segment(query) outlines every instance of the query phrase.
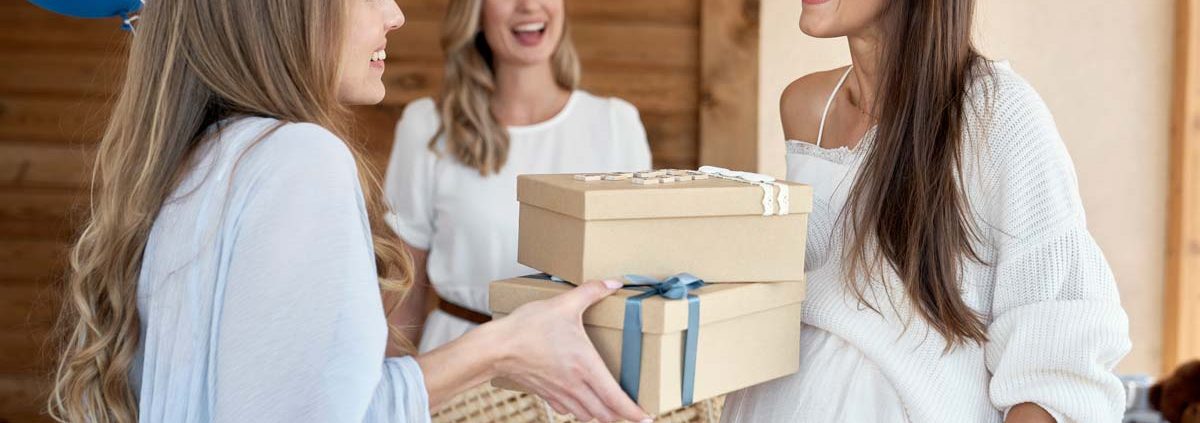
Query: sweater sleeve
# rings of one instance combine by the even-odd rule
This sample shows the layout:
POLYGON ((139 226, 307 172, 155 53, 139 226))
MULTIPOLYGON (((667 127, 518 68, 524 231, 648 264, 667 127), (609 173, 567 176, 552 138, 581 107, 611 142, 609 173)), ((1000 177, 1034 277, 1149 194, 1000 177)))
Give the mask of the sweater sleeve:
POLYGON ((429 414, 422 373, 412 358, 383 358, 387 330, 374 264, 370 231, 353 155, 337 136, 313 124, 288 124, 249 149, 239 163, 232 182, 235 192, 230 203, 230 234, 226 247, 224 292, 216 294, 220 302, 216 331, 215 367, 212 371, 212 421, 308 422, 428 422, 429 414))
POLYGON ((431 99, 425 98, 414 101, 407 106, 396 128, 393 146, 384 182, 385 193, 393 210, 388 220, 392 227, 407 244, 417 249, 428 250, 435 230, 434 222, 435 214, 434 200, 435 186, 434 174, 437 155, 426 147, 440 125, 435 104, 431 99))
POLYGON ((989 208, 992 239, 999 245, 995 262, 995 281, 985 354, 987 367, 992 374, 989 390, 993 405, 1006 413, 1011 407, 1024 402, 1036 403, 1063 422, 1120 422, 1123 413, 1124 391, 1112 368, 1131 349, 1127 317, 1121 305, 1114 278, 1099 246, 1088 232, 1074 168, 1048 109, 1029 85, 1011 73, 996 79, 990 105, 991 121, 987 138, 993 178, 989 208))
POLYGON ((626 160, 631 166, 626 169, 652 169, 651 152, 646 131, 637 109, 634 105, 624 100, 616 98, 611 98, 611 116, 613 128, 614 145, 625 146, 621 149, 627 154, 626 160))

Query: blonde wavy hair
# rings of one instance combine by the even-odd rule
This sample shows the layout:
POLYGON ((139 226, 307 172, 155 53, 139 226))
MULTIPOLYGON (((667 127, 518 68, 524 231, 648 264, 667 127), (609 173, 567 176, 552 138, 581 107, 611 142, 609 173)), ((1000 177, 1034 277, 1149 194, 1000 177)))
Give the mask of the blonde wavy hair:
MULTIPOLYGON (((343 1, 247 0, 173 0, 147 2, 130 50, 124 81, 97 151, 92 180, 90 212, 86 225, 70 253, 70 267, 59 329, 62 345, 48 406, 50 415, 61 422, 137 422, 139 410, 127 376, 140 340, 136 293, 143 252, 153 223, 165 199, 186 172, 192 151, 207 139, 202 134, 217 121, 242 116, 265 116, 285 122, 313 122, 346 139, 348 112, 338 101, 337 89, 346 7, 343 1)), ((368 211, 381 289, 391 295, 403 295, 411 279, 412 261, 383 219, 386 208, 375 172, 359 159, 359 171, 368 211)), ((349 145, 357 158, 362 157, 357 147, 349 145)))
MULTIPOLYGON (((443 22, 441 40, 445 56, 445 78, 439 100, 440 127, 429 143, 429 148, 436 153, 441 153, 437 145, 441 135, 446 135, 446 151, 464 165, 477 169, 482 176, 498 172, 506 162, 510 141, 505 127, 499 123, 491 112, 490 99, 496 88, 492 60, 492 51, 484 37, 481 26, 483 0, 450 0, 443 22)), ((577 87, 580 76, 580 64, 567 24, 564 20, 561 40, 551 58, 551 65, 556 84, 571 91, 577 87)))

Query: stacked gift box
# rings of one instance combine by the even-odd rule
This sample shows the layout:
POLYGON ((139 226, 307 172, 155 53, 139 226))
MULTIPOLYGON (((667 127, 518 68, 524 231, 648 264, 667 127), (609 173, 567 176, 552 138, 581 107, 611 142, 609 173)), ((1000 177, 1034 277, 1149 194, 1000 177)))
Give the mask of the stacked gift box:
MULTIPOLYGON (((583 316, 586 331, 621 387, 649 413, 661 413, 798 371, 801 302, 804 296, 804 256, 808 213, 811 209, 811 187, 756 174, 703 166, 700 170, 668 170, 590 174, 523 175, 518 177, 520 212, 518 262, 546 273, 494 282, 490 288, 491 310, 499 318, 525 303, 555 296, 587 280, 623 277, 627 287, 589 308, 583 316)), ((497 386, 520 389, 508 382, 496 381, 497 386)))

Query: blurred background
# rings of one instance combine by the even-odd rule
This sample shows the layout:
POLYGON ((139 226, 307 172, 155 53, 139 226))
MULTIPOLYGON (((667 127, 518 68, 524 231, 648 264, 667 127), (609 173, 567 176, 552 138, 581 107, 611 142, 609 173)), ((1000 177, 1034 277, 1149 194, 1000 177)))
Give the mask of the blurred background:
MULTIPOLYGON (((1200 0, 1114 1, 1100 6, 1085 0, 978 2, 976 40, 987 57, 1007 60, 1047 101, 1075 163, 1090 227, 1114 269, 1129 320, 1135 348, 1117 368, 1121 374, 1162 375, 1184 359, 1200 357, 1200 127, 1200 0)), ((58 307, 57 288, 65 267, 64 253, 84 216, 92 153, 120 80, 128 37, 113 19, 96 21, 59 17, 20 0, 0 1, 0 422, 39 422, 53 354, 45 345, 58 307)), ((800 0, 566 0, 572 34, 583 59, 583 89, 628 100, 641 110, 657 167, 693 168, 703 163, 783 175, 783 146, 777 106, 783 87, 801 75, 849 63, 844 40, 817 40, 803 35, 797 27, 800 0)), ((398 0, 409 21, 391 36, 388 48, 387 97, 381 105, 356 109, 359 131, 355 140, 366 144, 376 165, 385 165, 393 127, 408 100, 436 94, 443 74, 438 36, 445 0, 398 0)))

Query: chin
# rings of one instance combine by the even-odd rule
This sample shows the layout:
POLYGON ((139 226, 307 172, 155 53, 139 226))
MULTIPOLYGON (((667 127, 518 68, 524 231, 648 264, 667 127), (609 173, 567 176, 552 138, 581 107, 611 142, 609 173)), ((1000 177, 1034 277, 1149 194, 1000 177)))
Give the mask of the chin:
POLYGON ((374 105, 382 102, 386 94, 386 89, 384 84, 381 79, 374 79, 368 81, 357 91, 358 105, 374 105))
POLYGON ((384 100, 385 96, 385 92, 383 90, 379 90, 379 92, 364 96, 364 98, 360 105, 375 105, 380 103, 384 100))
POLYGON ((342 104, 348 106, 362 106, 379 104, 384 99, 385 95, 384 90, 380 89, 352 93, 342 96, 341 101, 342 104))
POLYGON ((527 52, 524 54, 516 54, 501 60, 503 60, 509 64, 521 67, 534 66, 547 63, 551 60, 552 52, 549 54, 544 54, 540 52, 527 52))
POLYGON ((819 22, 808 21, 802 18, 799 23, 799 26, 802 33, 815 38, 834 38, 848 35, 843 31, 837 31, 830 28, 827 28, 819 22))

